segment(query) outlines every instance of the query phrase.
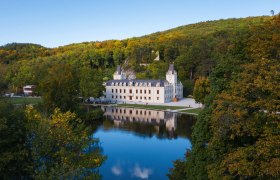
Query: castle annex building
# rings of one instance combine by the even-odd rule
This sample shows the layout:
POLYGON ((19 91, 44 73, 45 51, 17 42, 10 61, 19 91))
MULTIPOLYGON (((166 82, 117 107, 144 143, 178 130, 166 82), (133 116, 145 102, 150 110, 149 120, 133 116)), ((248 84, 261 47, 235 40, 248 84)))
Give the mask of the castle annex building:
POLYGON ((164 103, 172 101, 176 101, 183 98, 183 88, 182 83, 177 80, 177 73, 174 68, 174 64, 170 64, 169 68, 166 74, 166 80, 146 80, 130 79, 126 79, 126 74, 122 70, 120 66, 117 67, 117 71, 114 74, 114 80, 110 80, 106 82, 106 99, 111 101, 124 102, 133 102, 156 103, 164 103))

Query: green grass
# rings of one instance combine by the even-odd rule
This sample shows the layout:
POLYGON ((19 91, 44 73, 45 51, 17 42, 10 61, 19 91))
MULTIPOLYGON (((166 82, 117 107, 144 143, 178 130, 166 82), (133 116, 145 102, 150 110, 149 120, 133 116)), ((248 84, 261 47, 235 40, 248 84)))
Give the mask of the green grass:
POLYGON ((180 111, 181 112, 187 113, 196 114, 198 115, 203 109, 201 108, 195 108, 197 109, 192 109, 180 111))
POLYGON ((37 104, 43 101, 42 100, 41 98, 25 97, 17 97, 15 98, 8 98, 12 104, 37 104))
POLYGON ((152 105, 136 104, 119 104, 116 106, 123 107, 129 107, 140 108, 144 109, 159 110, 168 110, 166 109, 174 110, 187 108, 188 107, 178 106, 166 106, 156 105, 152 105))

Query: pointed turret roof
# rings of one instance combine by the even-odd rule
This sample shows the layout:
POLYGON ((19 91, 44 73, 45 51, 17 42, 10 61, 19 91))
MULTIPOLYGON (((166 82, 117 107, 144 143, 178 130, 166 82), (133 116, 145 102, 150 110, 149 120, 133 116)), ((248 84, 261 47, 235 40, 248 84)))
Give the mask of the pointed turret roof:
POLYGON ((121 66, 119 64, 117 67, 117 74, 119 74, 120 76, 121 72, 121 66))
POLYGON ((170 64, 169 66, 169 70, 167 71, 171 71, 173 75, 174 73, 174 64, 170 64))

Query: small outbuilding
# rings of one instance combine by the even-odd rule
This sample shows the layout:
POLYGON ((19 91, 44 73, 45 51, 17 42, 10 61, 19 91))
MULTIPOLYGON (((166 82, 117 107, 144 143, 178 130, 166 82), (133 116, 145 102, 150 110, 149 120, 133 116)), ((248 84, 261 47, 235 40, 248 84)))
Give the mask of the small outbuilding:
POLYGON ((35 85, 27 85, 23 87, 23 92, 25 96, 33 96, 34 95, 34 91, 36 87, 35 85))

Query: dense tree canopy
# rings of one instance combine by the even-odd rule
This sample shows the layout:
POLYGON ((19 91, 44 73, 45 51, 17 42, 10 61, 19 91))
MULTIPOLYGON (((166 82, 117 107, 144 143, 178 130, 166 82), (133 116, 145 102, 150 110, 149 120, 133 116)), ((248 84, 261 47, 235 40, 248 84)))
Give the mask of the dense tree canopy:
POLYGON ((69 112, 63 113, 59 109, 55 109, 48 117, 37 111, 34 107, 30 106, 24 110, 18 107, 17 108, 0 98, 0 176, 4 179, 73 179, 77 178, 80 179, 84 178, 97 179, 101 179, 97 169, 106 158, 100 154, 102 153, 97 140, 92 138, 90 129, 86 128, 80 119, 73 113, 69 112))
POLYGON ((172 178, 179 177, 183 179, 279 179, 280 175, 280 156, 279 152, 280 144, 280 120, 279 116, 280 108, 280 98, 279 94, 280 86, 280 56, 279 52, 280 24, 280 16, 277 16, 261 25, 252 26, 245 39, 236 39, 236 42, 242 42, 232 47, 226 56, 217 65, 210 75, 210 93, 205 99, 206 106, 204 110, 200 115, 194 129, 193 136, 193 148, 184 161, 176 161, 174 168, 169 176, 172 178))
MULTIPOLYGON (((47 69, 58 64, 64 63, 69 64, 76 70, 78 74, 82 74, 85 67, 90 67, 93 71, 96 70, 110 79, 116 65, 122 64, 125 68, 134 70, 138 78, 164 78, 167 66, 171 62, 175 63, 175 67, 178 71, 178 76, 184 86, 184 96, 192 94, 194 84, 194 80, 201 76, 208 76, 213 70, 217 63, 223 59, 227 54, 236 52, 242 56, 246 53, 239 53, 243 49, 244 40, 249 34, 249 26, 258 25, 264 23, 272 17, 251 17, 253 18, 233 19, 204 22, 180 27, 165 31, 137 38, 131 38, 123 40, 111 40, 100 42, 88 42, 69 45, 51 49, 33 44, 21 44, 13 43, 0 47, 0 63, 9 65, 6 72, 0 68, 1 77, 5 77, 4 80, 0 79, 0 85, 15 92, 25 84, 30 84, 39 85, 39 83, 48 73, 47 69), (158 52, 160 57, 160 62, 153 62, 158 52), (140 63, 151 64, 144 67, 140 67, 140 63)), ((266 37, 268 41, 273 37, 266 37)), ((76 87, 79 92, 80 94, 80 87, 76 87)), ((274 31, 277 33, 276 26, 274 31)), ((81 81, 78 77, 77 82, 81 81)), ((90 95, 95 97, 96 94, 90 95)))

